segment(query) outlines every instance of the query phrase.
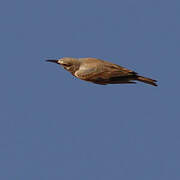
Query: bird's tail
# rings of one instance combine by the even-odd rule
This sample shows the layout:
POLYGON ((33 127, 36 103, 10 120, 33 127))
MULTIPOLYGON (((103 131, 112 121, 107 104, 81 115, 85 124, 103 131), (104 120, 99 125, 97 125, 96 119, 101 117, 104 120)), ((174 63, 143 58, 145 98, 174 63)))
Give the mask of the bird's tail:
POLYGON ((137 76, 137 79, 136 80, 149 84, 155 86, 157 86, 156 82, 158 81, 152 79, 141 76, 137 76))

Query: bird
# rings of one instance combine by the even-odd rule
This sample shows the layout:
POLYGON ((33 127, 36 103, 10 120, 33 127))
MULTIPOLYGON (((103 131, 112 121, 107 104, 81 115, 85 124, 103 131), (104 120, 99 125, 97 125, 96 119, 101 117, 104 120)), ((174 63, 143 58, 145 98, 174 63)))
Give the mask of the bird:
POLYGON ((60 65, 74 76, 79 79, 97 84, 101 85, 114 84, 135 84, 137 80, 154 86, 157 86, 156 80, 138 75, 138 73, 134 71, 130 70, 126 68, 110 62, 96 58, 90 57, 82 58, 62 57, 64 58, 56 59, 47 59, 46 61, 48 62, 55 63, 60 65))

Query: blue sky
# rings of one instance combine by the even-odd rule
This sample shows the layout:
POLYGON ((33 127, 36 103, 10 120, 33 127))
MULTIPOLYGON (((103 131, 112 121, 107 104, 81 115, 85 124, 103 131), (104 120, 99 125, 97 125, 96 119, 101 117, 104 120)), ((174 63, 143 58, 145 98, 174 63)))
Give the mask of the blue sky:
POLYGON ((0 4, 0 47, 1 51, 0 70, 1 87, 0 100, 0 179, 7 180, 16 179, 21 180, 47 180, 51 179, 58 180, 107 180, 111 179, 136 180, 180 180, 180 140, 180 130, 179 95, 180 89, 179 78, 180 56, 180 10, 180 0, 114 0, 110 1, 104 0, 93 0, 89 1, 81 0, 58 0, 50 1, 44 0, 18 1, 2 0, 0 4), (54 64, 46 63, 45 58, 59 58, 64 56, 75 57, 95 57, 108 60, 136 71, 142 75, 157 79, 159 86, 155 87, 141 83, 134 85, 114 85, 102 86, 93 84, 76 79, 67 72, 54 64))

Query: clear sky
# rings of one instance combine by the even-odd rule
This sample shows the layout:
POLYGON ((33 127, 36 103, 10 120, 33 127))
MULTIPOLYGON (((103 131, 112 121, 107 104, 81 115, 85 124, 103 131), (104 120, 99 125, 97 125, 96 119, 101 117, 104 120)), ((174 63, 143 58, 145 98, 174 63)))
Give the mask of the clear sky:
POLYGON ((111 180, 180 180, 180 77, 179 73, 180 61, 180 0, 58 0, 33 0, 29 1, 23 0, 1 0, 0 7, 0 49, 1 53, 0 70, 0 180, 7 180, 111 180), (114 85, 102 86, 93 84, 76 79, 63 69, 54 64, 46 63, 45 58, 59 58, 64 56, 75 57, 94 57, 105 59, 133 70, 145 76, 157 79, 159 86, 155 87, 141 83, 134 85, 114 85))

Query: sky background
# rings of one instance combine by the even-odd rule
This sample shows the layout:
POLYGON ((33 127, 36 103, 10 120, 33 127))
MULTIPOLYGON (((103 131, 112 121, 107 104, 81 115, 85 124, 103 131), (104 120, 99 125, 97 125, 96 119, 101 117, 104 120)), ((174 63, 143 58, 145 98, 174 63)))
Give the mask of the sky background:
POLYGON ((5 180, 61 180, 120 180, 180 180, 180 77, 179 73, 180 63, 180 0, 80 0, 33 0, 29 1, 23 0, 0 0, 0 50, 1 54, 0 69, 0 179, 5 180), (53 58, 60 58, 65 56, 72 57, 95 57, 108 60, 133 70, 145 76, 157 79, 159 86, 155 87, 141 83, 134 85, 113 85, 101 86, 76 79, 63 69, 54 64, 46 63, 44 59, 53 58))

